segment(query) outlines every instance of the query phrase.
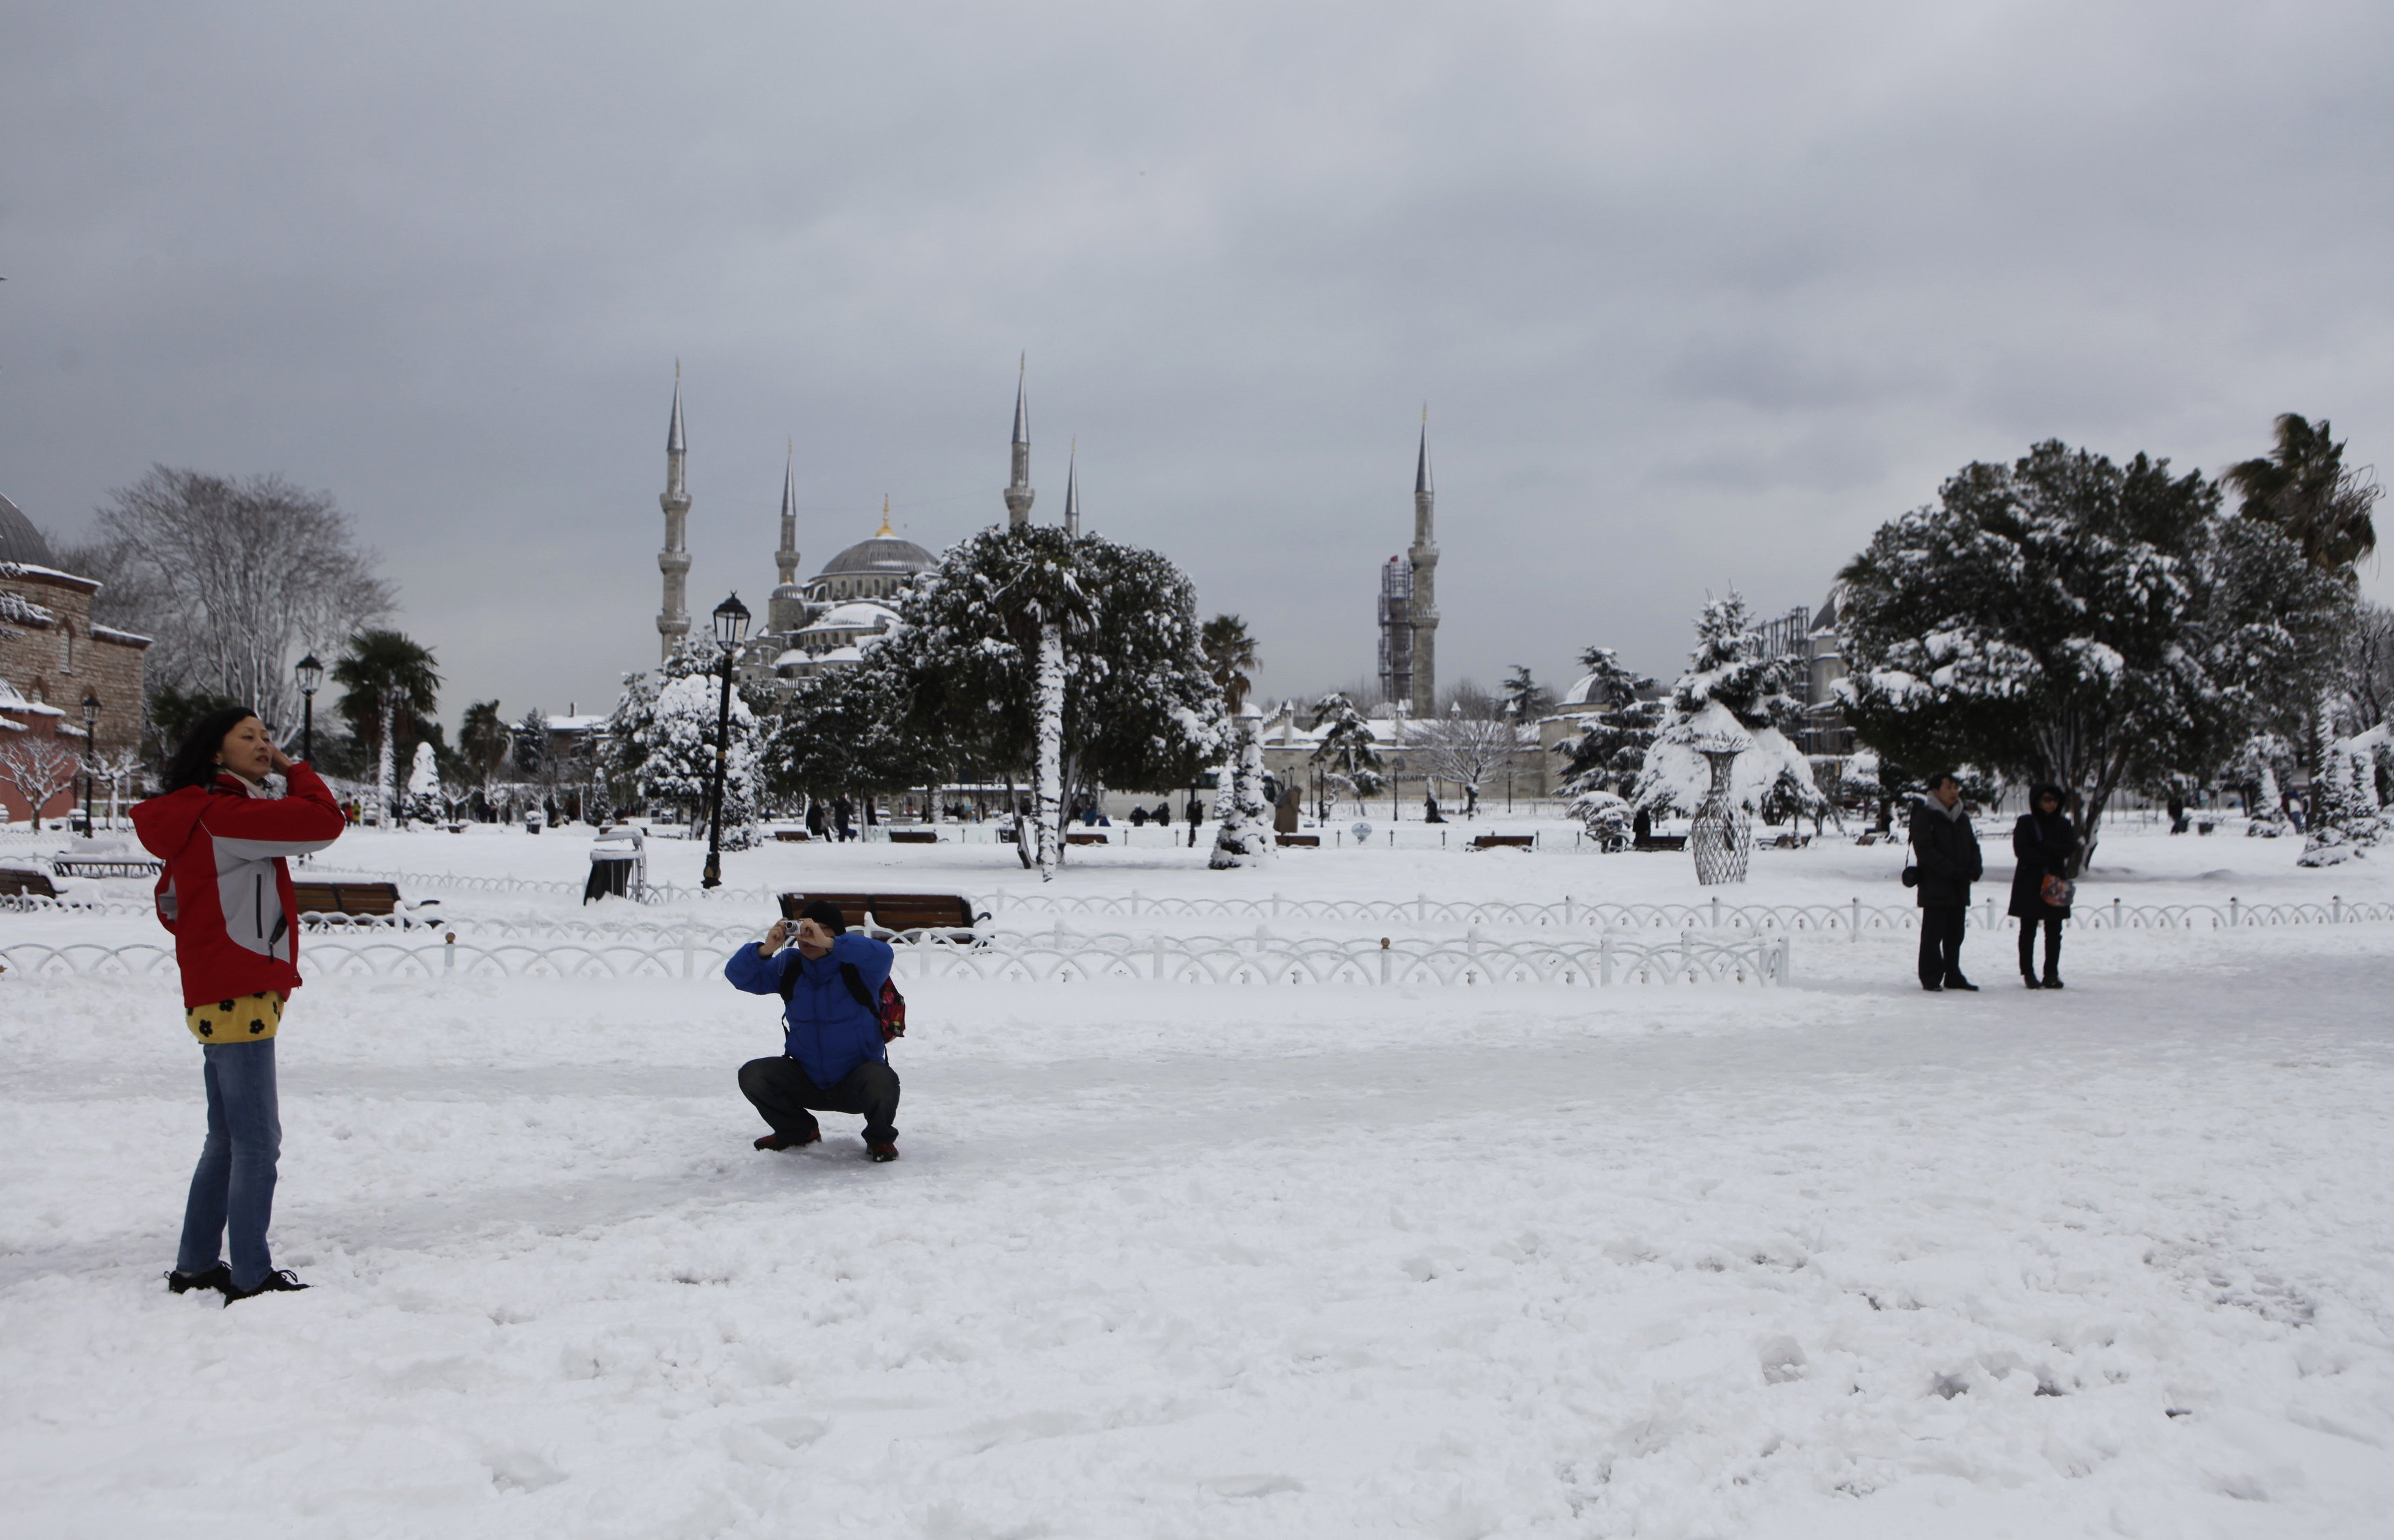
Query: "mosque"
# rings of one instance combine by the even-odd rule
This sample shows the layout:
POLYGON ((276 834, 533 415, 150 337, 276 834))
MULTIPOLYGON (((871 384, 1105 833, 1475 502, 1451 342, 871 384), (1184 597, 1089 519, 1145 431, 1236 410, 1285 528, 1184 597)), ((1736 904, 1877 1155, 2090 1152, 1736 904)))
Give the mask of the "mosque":
MULTIPOLYGON (((895 627, 898 597, 910 582, 937 565, 937 558, 924 547, 894 533, 886 499, 879 529, 834 556, 810 580, 800 583, 794 459, 786 467, 780 512, 779 544, 774 555, 778 576, 758 627, 741 650, 737 669, 743 682, 789 693, 806 678, 857 663, 864 642, 895 627)), ((692 502, 686 482, 687 441, 677 368, 668 432, 666 487, 659 501, 664 519, 664 545, 657 559, 664 579, 662 607, 656 620, 662 657, 668 657, 691 630, 685 588, 691 562, 686 542, 686 522, 692 502)), ((1027 419, 1018 392, 1018 436, 1024 432, 1027 419)), ((1019 464, 1028 443, 1018 446, 1019 464)))

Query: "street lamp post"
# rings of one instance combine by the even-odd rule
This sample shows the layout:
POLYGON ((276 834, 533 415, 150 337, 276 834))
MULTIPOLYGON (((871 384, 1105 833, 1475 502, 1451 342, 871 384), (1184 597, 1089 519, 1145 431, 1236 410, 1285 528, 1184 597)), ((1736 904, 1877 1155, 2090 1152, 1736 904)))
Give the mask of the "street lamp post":
POLYGON ((94 764, 97 757, 96 738, 96 725, 103 704, 94 692, 87 691, 81 703, 85 727, 84 751, 86 833, 87 838, 96 838, 96 825, 94 822, 94 764))
POLYGON ((728 763, 729 735, 729 711, 737 652, 745 635, 751 613, 734 593, 713 611, 714 638, 721 652, 722 683, 719 702, 717 744, 711 795, 709 846, 702 884, 704 889, 720 887, 720 845, 724 790, 728 763))
POLYGON ((303 696, 303 718, 302 760, 312 762, 312 698, 320 686, 324 671, 323 666, 311 652, 299 662, 295 670, 298 687, 303 696))

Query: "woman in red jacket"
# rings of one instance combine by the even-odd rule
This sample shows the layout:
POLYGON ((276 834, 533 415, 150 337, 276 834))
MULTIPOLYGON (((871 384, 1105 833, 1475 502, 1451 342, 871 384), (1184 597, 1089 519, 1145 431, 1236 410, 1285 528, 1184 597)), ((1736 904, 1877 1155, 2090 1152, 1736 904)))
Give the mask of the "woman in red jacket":
POLYGON ((189 1028, 202 1046, 209 1129, 190 1189, 178 1261, 166 1279, 173 1293, 213 1287, 230 1302, 266 1292, 305 1288, 292 1272, 273 1269, 267 1240, 280 1146, 273 1043, 284 1003, 301 981, 296 969, 296 908, 286 858, 328 847, 345 828, 345 818, 320 777, 276 748, 259 718, 243 708, 227 708, 201 718, 167 763, 164 794, 135 806, 131 815, 142 845, 165 863, 155 895, 159 918, 174 936, 189 1028), (287 792, 278 797, 265 784, 270 770, 285 776, 287 792), (221 1258, 230 1228, 230 1266, 221 1258))

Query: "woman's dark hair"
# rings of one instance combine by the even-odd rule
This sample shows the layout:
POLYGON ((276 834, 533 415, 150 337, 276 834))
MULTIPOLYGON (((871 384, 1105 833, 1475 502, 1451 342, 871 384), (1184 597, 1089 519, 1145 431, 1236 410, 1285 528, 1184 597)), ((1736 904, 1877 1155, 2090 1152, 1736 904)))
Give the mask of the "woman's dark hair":
POLYGON ((162 793, 171 793, 191 786, 206 787, 212 785, 221 768, 216 761, 225 737, 242 722, 257 715, 244 706, 230 706, 210 712, 194 722, 182 741, 166 760, 162 782, 162 793))

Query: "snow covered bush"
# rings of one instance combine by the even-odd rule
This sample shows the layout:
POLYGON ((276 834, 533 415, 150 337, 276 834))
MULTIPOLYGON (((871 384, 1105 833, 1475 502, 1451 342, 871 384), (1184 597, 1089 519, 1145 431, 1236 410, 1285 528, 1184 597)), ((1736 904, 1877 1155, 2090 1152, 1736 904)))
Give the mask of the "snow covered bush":
POLYGON ((406 787, 402 816, 408 819, 428 822, 437 821, 441 815, 442 789, 434 746, 429 741, 419 741, 415 746, 406 787))
POLYGON ((1334 798, 1353 797, 1361 800, 1376 796, 1385 785, 1383 758, 1374 746, 1375 739, 1363 715, 1344 693, 1334 692, 1316 703, 1310 726, 1322 734, 1309 759, 1322 768, 1334 798))
POLYGON ((1628 849, 1634 838, 1634 810, 1626 799, 1613 792, 1587 789, 1577 794, 1569 804, 1570 815, 1581 823, 1588 838, 1603 852, 1611 853, 1628 849))
POLYGON ((1595 790, 1625 793, 1635 786, 1664 712, 1664 703, 1642 698, 1655 681, 1621 665, 1613 649, 1591 646, 1581 653, 1581 664, 1587 672, 1580 704, 1598 708, 1595 714, 1583 717, 1579 739, 1556 745, 1556 752, 1567 757, 1560 786, 1569 794, 1595 790))
POLYGON ((1888 521, 1842 574, 1840 617, 1849 678, 1840 685, 1848 717, 1862 741, 1901 765, 1927 771, 1972 762, 2016 783, 2052 782, 2078 793, 2072 813, 2091 857, 2105 807, 2120 786, 2216 771, 2248 738, 2312 697, 2312 682, 2341 637, 2351 599, 2339 584, 2307 562, 2298 545, 2265 522, 2220 517, 2218 487, 2197 474, 2172 478, 2167 463, 2138 454, 2124 466, 2048 441, 2011 466, 1973 463, 1943 484, 1939 503, 1888 521))

